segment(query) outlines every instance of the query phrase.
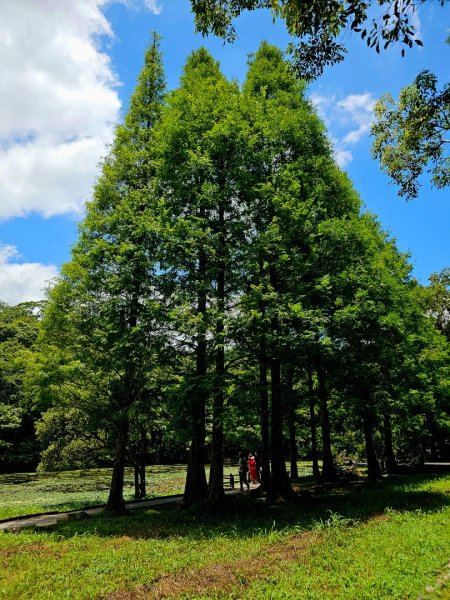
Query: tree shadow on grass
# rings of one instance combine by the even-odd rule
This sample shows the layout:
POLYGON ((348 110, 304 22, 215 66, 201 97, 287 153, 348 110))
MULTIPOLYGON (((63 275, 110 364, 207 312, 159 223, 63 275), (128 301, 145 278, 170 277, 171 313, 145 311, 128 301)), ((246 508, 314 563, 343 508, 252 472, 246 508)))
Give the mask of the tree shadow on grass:
POLYGON ((418 511, 435 512, 450 505, 450 488, 444 491, 418 490, 413 488, 444 478, 449 475, 419 475, 399 478, 395 480, 363 485, 362 491, 334 491, 327 495, 309 498, 296 505, 278 505, 274 507, 267 506, 264 502, 247 495, 227 497, 221 515, 209 515, 201 505, 185 510, 172 506, 163 506, 149 510, 136 510, 123 517, 115 517, 104 514, 79 521, 64 523, 58 526, 57 533, 65 538, 81 534, 105 537, 125 536, 137 539, 165 539, 174 537, 201 540, 219 537, 230 538, 247 538, 279 532, 293 533, 314 528, 318 522, 327 522, 331 513, 339 515, 342 521, 348 523, 364 522, 385 513, 386 509, 404 512, 418 511))

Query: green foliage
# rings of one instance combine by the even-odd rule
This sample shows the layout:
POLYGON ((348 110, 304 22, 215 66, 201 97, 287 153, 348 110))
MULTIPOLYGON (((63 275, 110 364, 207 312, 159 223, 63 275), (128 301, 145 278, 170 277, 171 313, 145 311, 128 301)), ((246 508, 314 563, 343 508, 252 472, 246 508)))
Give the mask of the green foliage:
POLYGON ((424 289, 426 305, 432 317, 436 324, 437 329, 440 330, 450 341, 450 268, 445 268, 439 273, 434 273, 429 277, 430 285, 424 289))
MULTIPOLYGON (((425 0, 414 1, 410 0, 377 0, 375 4, 379 12, 375 16, 369 15, 370 4, 363 0, 338 0, 331 2, 320 0, 243 0, 191 0, 197 30, 204 35, 210 32, 231 42, 236 38, 233 20, 246 10, 250 11, 263 8, 271 10, 274 19, 279 18, 283 20, 290 35, 300 39, 296 44, 291 44, 290 50, 293 57, 293 65, 302 78, 313 79, 321 75, 326 65, 340 63, 344 58, 346 48, 342 38, 349 31, 360 35, 370 48, 374 48, 377 53, 397 43, 401 43, 410 49, 415 44, 422 45, 412 22, 412 16, 418 5, 423 4, 425 0)), ((439 0, 440 6, 444 4, 445 0, 439 0)))
MULTIPOLYGON (((80 227, 80 237, 72 252, 72 260, 64 266, 58 283, 51 292, 41 339, 42 355, 38 371, 41 398, 46 398, 58 408, 45 417, 40 430, 44 438, 50 421, 57 422, 65 434, 49 447, 43 457, 43 465, 55 467, 60 459, 60 468, 90 463, 99 449, 99 440, 113 446, 118 443, 120 431, 127 432, 132 411, 139 403, 143 413, 152 396, 152 371, 164 355, 157 352, 161 345, 156 320, 162 308, 155 291, 155 281, 158 264, 159 231, 154 216, 157 204, 153 192, 154 154, 152 148, 152 130, 160 115, 165 89, 164 76, 158 44, 158 36, 154 34, 124 125, 118 126, 110 154, 103 161, 102 174, 94 189, 94 198, 87 206, 86 216, 80 227), (77 438, 74 431, 83 429, 77 438)), ((123 464, 125 448, 123 443, 119 453, 123 464)))
POLYGON ((425 170, 430 175, 432 184, 437 188, 446 188, 450 183, 450 156, 448 150, 450 141, 447 137, 450 130, 450 84, 445 84, 442 90, 438 89, 437 77, 429 71, 421 71, 413 84, 402 89, 397 102, 389 94, 380 99, 375 107, 375 122, 371 128, 374 139, 372 150, 373 156, 380 161, 381 167, 399 187, 399 194, 409 200, 418 197, 420 185, 419 179, 425 170))
POLYGON ((88 414, 76 408, 57 406, 46 411, 36 425, 37 438, 44 449, 41 454, 41 460, 38 467, 39 471, 65 471, 73 469, 84 469, 91 468, 97 465, 101 459, 109 458, 106 452, 107 448, 106 440, 100 437, 101 433, 96 437, 91 431, 91 425, 88 414))
POLYGON ((29 366, 33 359, 33 346, 39 333, 41 304, 29 302, 13 306, 0 303, 0 472, 25 468, 33 468, 37 463, 38 448, 35 440, 33 424, 37 416, 26 390, 25 383, 29 366))

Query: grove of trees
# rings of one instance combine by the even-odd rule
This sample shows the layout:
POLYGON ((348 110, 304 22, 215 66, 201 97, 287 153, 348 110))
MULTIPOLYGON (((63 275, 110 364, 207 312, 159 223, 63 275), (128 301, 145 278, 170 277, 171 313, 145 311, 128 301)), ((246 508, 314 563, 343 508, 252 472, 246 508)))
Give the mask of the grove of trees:
POLYGON ((16 390, 0 403, 1 427, 25 427, 19 416, 23 402, 42 415, 36 428, 44 465, 113 463, 108 509, 122 513, 125 464, 135 466, 137 495, 145 494, 145 463, 157 447, 181 459, 189 446, 185 501, 206 501, 212 509, 219 508, 223 499, 224 458, 243 448, 260 451, 263 477, 262 490, 270 501, 297 499, 290 482, 296 475, 298 450, 313 460, 315 473, 328 482, 334 479, 337 453, 364 454, 370 478, 379 478, 383 468, 395 472, 397 456, 448 455, 450 438, 449 295, 446 271, 424 288, 411 278, 408 257, 401 253, 373 215, 362 212, 360 200, 347 177, 335 163, 326 130, 305 95, 305 85, 293 73, 280 50, 264 42, 251 60, 244 85, 228 81, 206 49, 195 50, 187 60, 178 89, 167 93, 158 37, 154 35, 124 123, 118 129, 80 228, 79 238, 48 298, 42 317, 23 307, 2 307, 0 334, 6 329, 7 313, 26 311, 30 330, 24 337, 17 325, 10 350, 0 338, 1 359, 9 352, 9 361, 33 347, 22 368, 6 374, 16 390), (289 449, 291 462, 289 478, 285 460, 289 449), (204 465, 210 465, 208 482, 204 465))

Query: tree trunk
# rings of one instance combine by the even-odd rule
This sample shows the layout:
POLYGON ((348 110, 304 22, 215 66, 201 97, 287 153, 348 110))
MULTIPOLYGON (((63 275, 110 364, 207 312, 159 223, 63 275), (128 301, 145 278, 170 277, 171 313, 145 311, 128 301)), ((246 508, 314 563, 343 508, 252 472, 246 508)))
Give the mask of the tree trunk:
POLYGON ((192 402, 192 437, 184 495, 184 501, 191 502, 205 500, 207 496, 207 486, 205 470, 205 407, 208 393, 206 387, 207 363, 206 322, 206 305, 207 299, 205 287, 206 273, 206 256, 204 251, 199 252, 199 276, 200 288, 198 292, 198 308, 197 312, 201 317, 197 341, 196 356, 196 370, 195 375, 196 385, 195 395, 192 402))
POLYGON ((117 425, 116 432, 116 442, 112 476, 108 501, 107 500, 106 511, 118 514, 122 514, 126 513, 125 503, 123 498, 124 476, 127 443, 128 439, 129 421, 127 416, 122 416, 117 425))
POLYGON ((140 473, 139 468, 139 466, 135 461, 134 466, 134 498, 138 500, 141 496, 140 491, 140 484, 139 477, 140 473))
POLYGON ((331 431, 328 407, 328 393, 326 385, 326 372, 322 365, 319 364, 317 369, 318 381, 318 393, 321 415, 322 439, 322 461, 323 461, 321 477, 322 481, 330 482, 334 481, 336 477, 331 447, 331 431))
POLYGON ((147 437, 146 433, 143 428, 141 431, 141 458, 139 468, 139 483, 140 497, 143 498, 146 496, 146 473, 145 468, 146 470, 147 448, 147 437))
POLYGON ((296 438, 296 416, 294 399, 293 394, 293 386, 292 373, 289 373, 286 379, 286 412, 288 416, 288 420, 290 459, 290 477, 291 481, 298 480, 298 465, 297 467, 298 456, 296 438))
POLYGON ((363 418, 363 428, 365 441, 368 470, 368 477, 371 479, 377 479, 381 477, 381 468, 377 457, 376 450, 373 438, 372 427, 372 417, 369 411, 366 411, 363 418))
POLYGON ((397 472, 398 467, 396 459, 393 448, 392 435, 391 420, 389 414, 385 414, 384 421, 384 444, 385 466, 387 473, 391 474, 397 472))
MULTIPOLYGON (((268 491, 268 500, 274 503, 283 497, 285 488, 290 485, 288 481, 285 463, 283 430, 282 425, 282 408, 281 385, 281 367, 277 352, 272 350, 271 363, 271 436, 270 442, 271 456, 271 476, 270 485, 268 491)), ((278 332, 278 321, 277 317, 272 317, 272 332, 278 332)))
POLYGON ((269 407, 268 384, 268 375, 267 342, 265 333, 261 333, 259 344, 259 387, 260 409, 261 437, 261 478, 262 488, 265 489, 266 484, 269 484, 271 475, 270 470, 270 446, 269 423, 269 407))
POLYGON ((313 475, 316 479, 320 477, 320 473, 318 460, 317 437, 316 426, 315 405, 313 383, 312 373, 312 369, 308 368, 307 372, 308 380, 308 392, 309 406, 310 420, 311 442, 312 467, 313 471, 313 475))
POLYGON ((225 271, 224 260, 225 248, 224 225, 224 207, 219 205, 219 235, 218 244, 219 266, 217 278, 218 317, 216 328, 216 382, 213 403, 213 420, 211 460, 208 496, 210 507, 218 507, 224 499, 223 478, 224 469, 223 464, 223 422, 225 378, 225 353, 224 324, 225 302, 225 271))
POLYGON ((297 449, 296 438, 295 407, 291 407, 289 412, 290 416, 289 421, 289 429, 290 451, 290 475, 291 481, 298 480, 298 467, 297 463, 298 459, 298 454, 297 449))
MULTIPOLYGON (((270 358, 271 382, 271 437, 270 441, 271 461, 271 472, 270 485, 267 489, 267 498, 269 502, 276 502, 282 499, 293 499, 297 497, 291 486, 286 470, 284 450, 282 401, 281 372, 280 349, 279 345, 280 331, 278 316, 276 314, 271 317, 271 329, 272 337, 270 358)), ((277 292, 279 287, 277 277, 274 269, 270 269, 270 279, 273 290, 277 292)))

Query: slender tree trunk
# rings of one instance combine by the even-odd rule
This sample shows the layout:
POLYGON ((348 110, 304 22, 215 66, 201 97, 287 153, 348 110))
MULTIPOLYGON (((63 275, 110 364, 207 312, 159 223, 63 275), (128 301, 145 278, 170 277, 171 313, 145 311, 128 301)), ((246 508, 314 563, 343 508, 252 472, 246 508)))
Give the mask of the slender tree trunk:
POLYGON ((292 482, 298 479, 298 464, 297 466, 298 456, 296 438, 296 432, 295 411, 294 407, 290 407, 289 414, 289 428, 290 450, 290 477, 292 482))
MULTIPOLYGON (((280 346, 279 348, 280 330, 278 316, 275 314, 271 319, 271 328, 272 338, 270 360, 271 382, 271 437, 270 441, 271 459, 271 475, 270 484, 267 497, 269 502, 275 502, 281 499, 294 499, 296 495, 292 488, 287 474, 285 462, 283 428, 282 398, 281 375, 280 346)), ((270 279, 273 290, 278 291, 278 280, 274 269, 270 269, 270 279)))
MULTIPOLYGON (((271 455, 271 480, 268 495, 270 501, 274 502, 283 497, 283 491, 288 486, 288 481, 285 463, 283 430, 282 423, 282 406, 281 383, 281 366, 277 351, 272 348, 271 365, 271 437, 270 441, 271 455)), ((276 335, 278 332, 278 321, 277 317, 272 317, 272 333, 276 335)))
POLYGON ((321 417, 322 439, 322 459, 323 463, 321 477, 323 481, 329 482, 334 481, 336 477, 331 447, 331 431, 328 407, 328 393, 326 385, 326 372, 322 365, 319 364, 317 369, 318 381, 318 396, 320 405, 321 417))
MULTIPOLYGON (((192 407, 192 438, 190 451, 184 496, 184 500, 188 502, 200 501, 206 499, 207 493, 207 486, 205 470, 205 398, 204 390, 198 389, 192 407)), ((203 343, 197 350, 197 374, 201 371, 205 362, 204 357, 203 343)))
POLYGON ((196 382, 195 396, 192 402, 192 437, 184 495, 184 501, 191 502, 205 500, 207 496, 207 486, 205 470, 205 407, 208 393, 206 387, 207 363, 206 322, 206 305, 207 299, 205 287, 206 273, 206 254, 202 250, 199 254, 199 274, 200 288, 198 294, 198 313, 202 319, 198 333, 196 353, 196 370, 195 374, 196 382))
POLYGON ((397 471, 398 467, 396 459, 393 448, 392 433, 390 414, 385 414, 384 419, 384 444, 385 466, 387 473, 394 473, 397 471))
POLYGON ((219 266, 217 278, 218 316, 216 328, 216 382, 213 403, 213 420, 211 461, 209 483, 208 499, 211 506, 218 506, 224 500, 223 477, 224 468, 223 463, 223 421, 225 378, 225 352, 224 325, 225 303, 225 268, 224 261, 225 247, 224 224, 224 207, 219 205, 219 236, 218 243, 219 266))
POLYGON ((146 433, 143 428, 141 431, 141 453, 139 469, 139 483, 140 497, 143 498, 146 496, 146 472, 147 446, 147 437, 146 433))
POLYGON ((117 425, 116 434, 116 442, 112 477, 108 501, 107 500, 106 511, 121 514, 126 512, 125 502, 123 498, 124 474, 129 426, 129 421, 127 416, 122 416, 117 425))
POLYGON ((371 479, 377 479, 381 477, 381 468, 377 457, 376 450, 373 438, 373 434, 372 417, 369 411, 366 411, 363 418, 363 428, 365 441, 368 470, 368 477, 371 479))
POLYGON ((261 333, 259 341, 259 387, 260 409, 261 439, 261 480, 263 490, 269 484, 271 476, 270 467, 270 445, 269 422, 269 406, 268 383, 268 369, 267 346, 267 342, 265 333, 261 333))
POLYGON ((134 495, 135 499, 139 499, 141 497, 140 493, 139 474, 139 466, 136 461, 134 464, 134 495))
POLYGON ((313 369, 309 367, 307 371, 308 381, 308 392, 309 406, 310 420, 311 442, 312 466, 313 471, 313 475, 316 479, 320 477, 320 473, 318 460, 317 437, 316 427, 315 404, 313 384, 312 370, 313 369))
POLYGON ((293 375, 290 371, 286 378, 286 412, 288 416, 289 443, 290 455, 290 478, 292 482, 298 479, 298 468, 297 464, 298 458, 296 435, 296 416, 294 399, 293 394, 293 375))

